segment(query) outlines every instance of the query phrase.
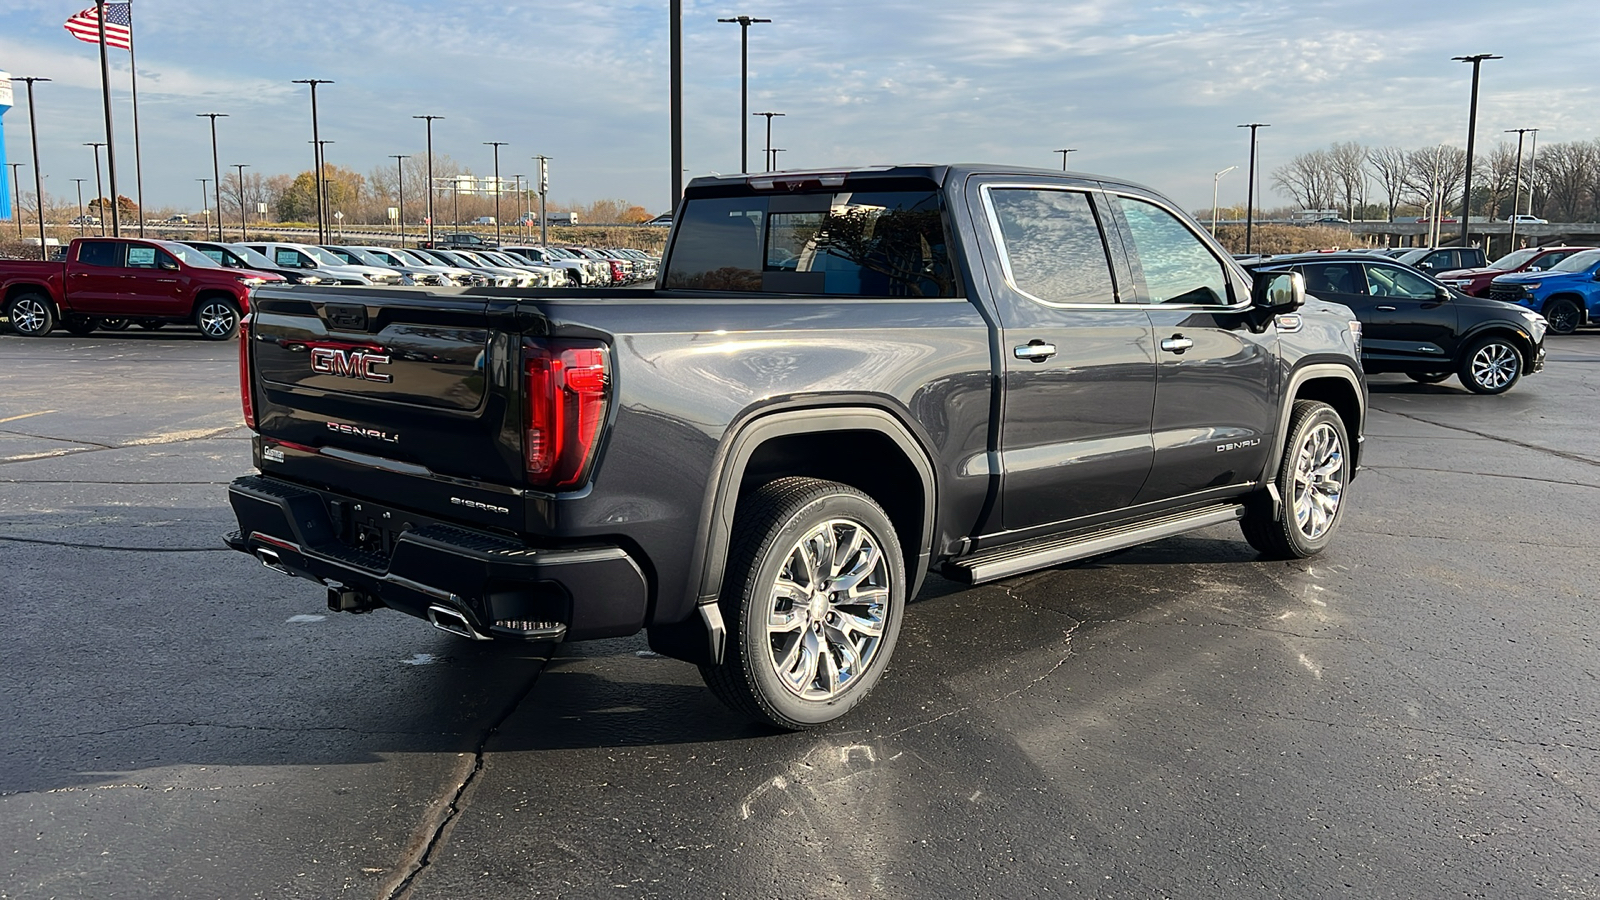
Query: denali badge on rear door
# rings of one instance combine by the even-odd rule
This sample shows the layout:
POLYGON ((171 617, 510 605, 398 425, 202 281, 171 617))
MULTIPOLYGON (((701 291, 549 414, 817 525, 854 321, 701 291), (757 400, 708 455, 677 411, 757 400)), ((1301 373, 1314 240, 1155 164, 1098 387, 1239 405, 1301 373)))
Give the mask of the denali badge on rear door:
POLYGON ((384 383, 392 382, 392 375, 376 371, 374 366, 391 362, 391 356, 360 349, 347 350, 325 347, 313 347, 310 353, 311 368, 317 373, 326 374, 384 383))

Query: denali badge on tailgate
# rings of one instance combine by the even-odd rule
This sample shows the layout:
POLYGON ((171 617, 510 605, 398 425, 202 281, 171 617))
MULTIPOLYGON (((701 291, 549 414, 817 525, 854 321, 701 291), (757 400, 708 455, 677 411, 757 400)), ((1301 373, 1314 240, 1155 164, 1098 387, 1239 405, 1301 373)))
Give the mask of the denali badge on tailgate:
POLYGON ((384 431, 331 421, 327 421, 326 426, 328 430, 343 434, 384 441, 390 443, 398 443, 399 439, 398 434, 392 435, 384 431))
POLYGON ((310 363, 314 372, 383 383, 393 382, 392 375, 374 370, 375 366, 391 362, 390 355, 359 349, 349 350, 315 346, 310 352, 310 363))

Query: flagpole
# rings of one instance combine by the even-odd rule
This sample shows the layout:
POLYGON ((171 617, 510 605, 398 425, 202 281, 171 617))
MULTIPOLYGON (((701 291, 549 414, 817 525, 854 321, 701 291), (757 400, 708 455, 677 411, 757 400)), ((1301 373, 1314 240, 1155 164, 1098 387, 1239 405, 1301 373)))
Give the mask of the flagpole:
POLYGON ((111 224, 113 237, 120 237, 120 217, 113 143, 113 121, 109 80, 109 70, 105 26, 105 8, 106 0, 96 0, 97 23, 102 82, 104 116, 105 120, 107 163, 109 175, 111 198, 111 224))
POLYGON ((142 195, 142 163, 139 130, 136 63, 134 57, 132 15, 132 2, 129 0, 128 6, 129 16, 129 43, 133 122, 133 134, 135 150, 136 180, 136 199, 139 209, 138 224, 140 237, 144 238, 144 209, 142 195))

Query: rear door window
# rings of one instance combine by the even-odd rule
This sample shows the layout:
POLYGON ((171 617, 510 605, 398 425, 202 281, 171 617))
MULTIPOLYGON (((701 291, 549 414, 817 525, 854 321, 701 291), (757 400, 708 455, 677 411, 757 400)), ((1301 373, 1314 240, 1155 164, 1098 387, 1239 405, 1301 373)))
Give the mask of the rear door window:
POLYGON ((1006 275, 1016 288, 1034 299, 1053 304, 1108 304, 1117 300, 1106 243, 1088 195, 1077 191, 1019 188, 997 188, 988 193, 990 208, 1000 232, 1003 251, 1001 263, 1006 275))
POLYGON ((78 262, 85 265, 104 267, 123 267, 125 244, 114 241, 88 241, 79 244, 78 262))
POLYGON ((1360 263, 1306 265, 1299 268, 1306 278, 1306 292, 1320 296, 1336 294, 1349 295, 1366 295, 1366 282, 1360 263))
POLYGON ((1420 275, 1399 267, 1379 265, 1368 265, 1367 269, 1369 292, 1373 297, 1386 297, 1422 300, 1433 300, 1436 296, 1436 288, 1433 283, 1420 275))

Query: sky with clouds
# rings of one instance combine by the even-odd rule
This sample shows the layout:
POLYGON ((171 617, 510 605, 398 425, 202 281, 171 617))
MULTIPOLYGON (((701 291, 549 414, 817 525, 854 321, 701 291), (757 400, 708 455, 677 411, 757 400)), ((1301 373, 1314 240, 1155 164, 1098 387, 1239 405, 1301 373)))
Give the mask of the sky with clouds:
MULTIPOLYGON (((1222 203, 1243 202, 1248 142, 1240 123, 1261 122, 1261 176, 1294 155, 1346 140, 1411 148, 1441 142, 1465 145, 1471 68, 1450 57, 1485 52, 1506 57, 1483 64, 1478 147, 1492 145, 1509 128, 1538 127, 1540 142, 1600 138, 1600 1, 1552 0, 1534 6, 1475 0, 1300 0, 1284 2, 1045 0, 684 0, 685 164, 691 175, 739 169, 739 28, 715 19, 742 14, 775 20, 750 30, 750 109, 785 112, 773 126, 782 168, 910 162, 987 162, 1058 167, 1057 148, 1075 148, 1071 168, 1144 182, 1191 208, 1209 208, 1214 171, 1241 166, 1222 180, 1222 203)), ((435 114, 434 148, 481 175, 491 170, 489 141, 502 141, 502 174, 533 172, 533 154, 552 156, 551 199, 564 203, 618 197, 660 211, 669 206, 668 19, 666 0, 528 0, 504 5, 417 0, 257 1, 134 0, 146 205, 198 206, 199 178, 212 173, 206 112, 228 113, 218 124, 221 164, 244 163, 263 174, 311 169, 309 98, 297 78, 333 79, 319 90, 320 123, 330 162, 368 173, 394 153, 422 153, 425 130, 412 115, 435 114)), ((35 87, 46 191, 69 196, 72 177, 94 177, 90 141, 103 139, 97 49, 68 35, 61 24, 90 0, 7 0, 0 12, 0 70, 55 79, 35 87)), ((126 52, 112 51, 120 191, 134 194, 126 52)), ((4 119, 9 158, 29 163, 27 109, 20 83, 15 107, 4 119)), ((762 169, 763 119, 750 126, 750 167, 762 169)))

